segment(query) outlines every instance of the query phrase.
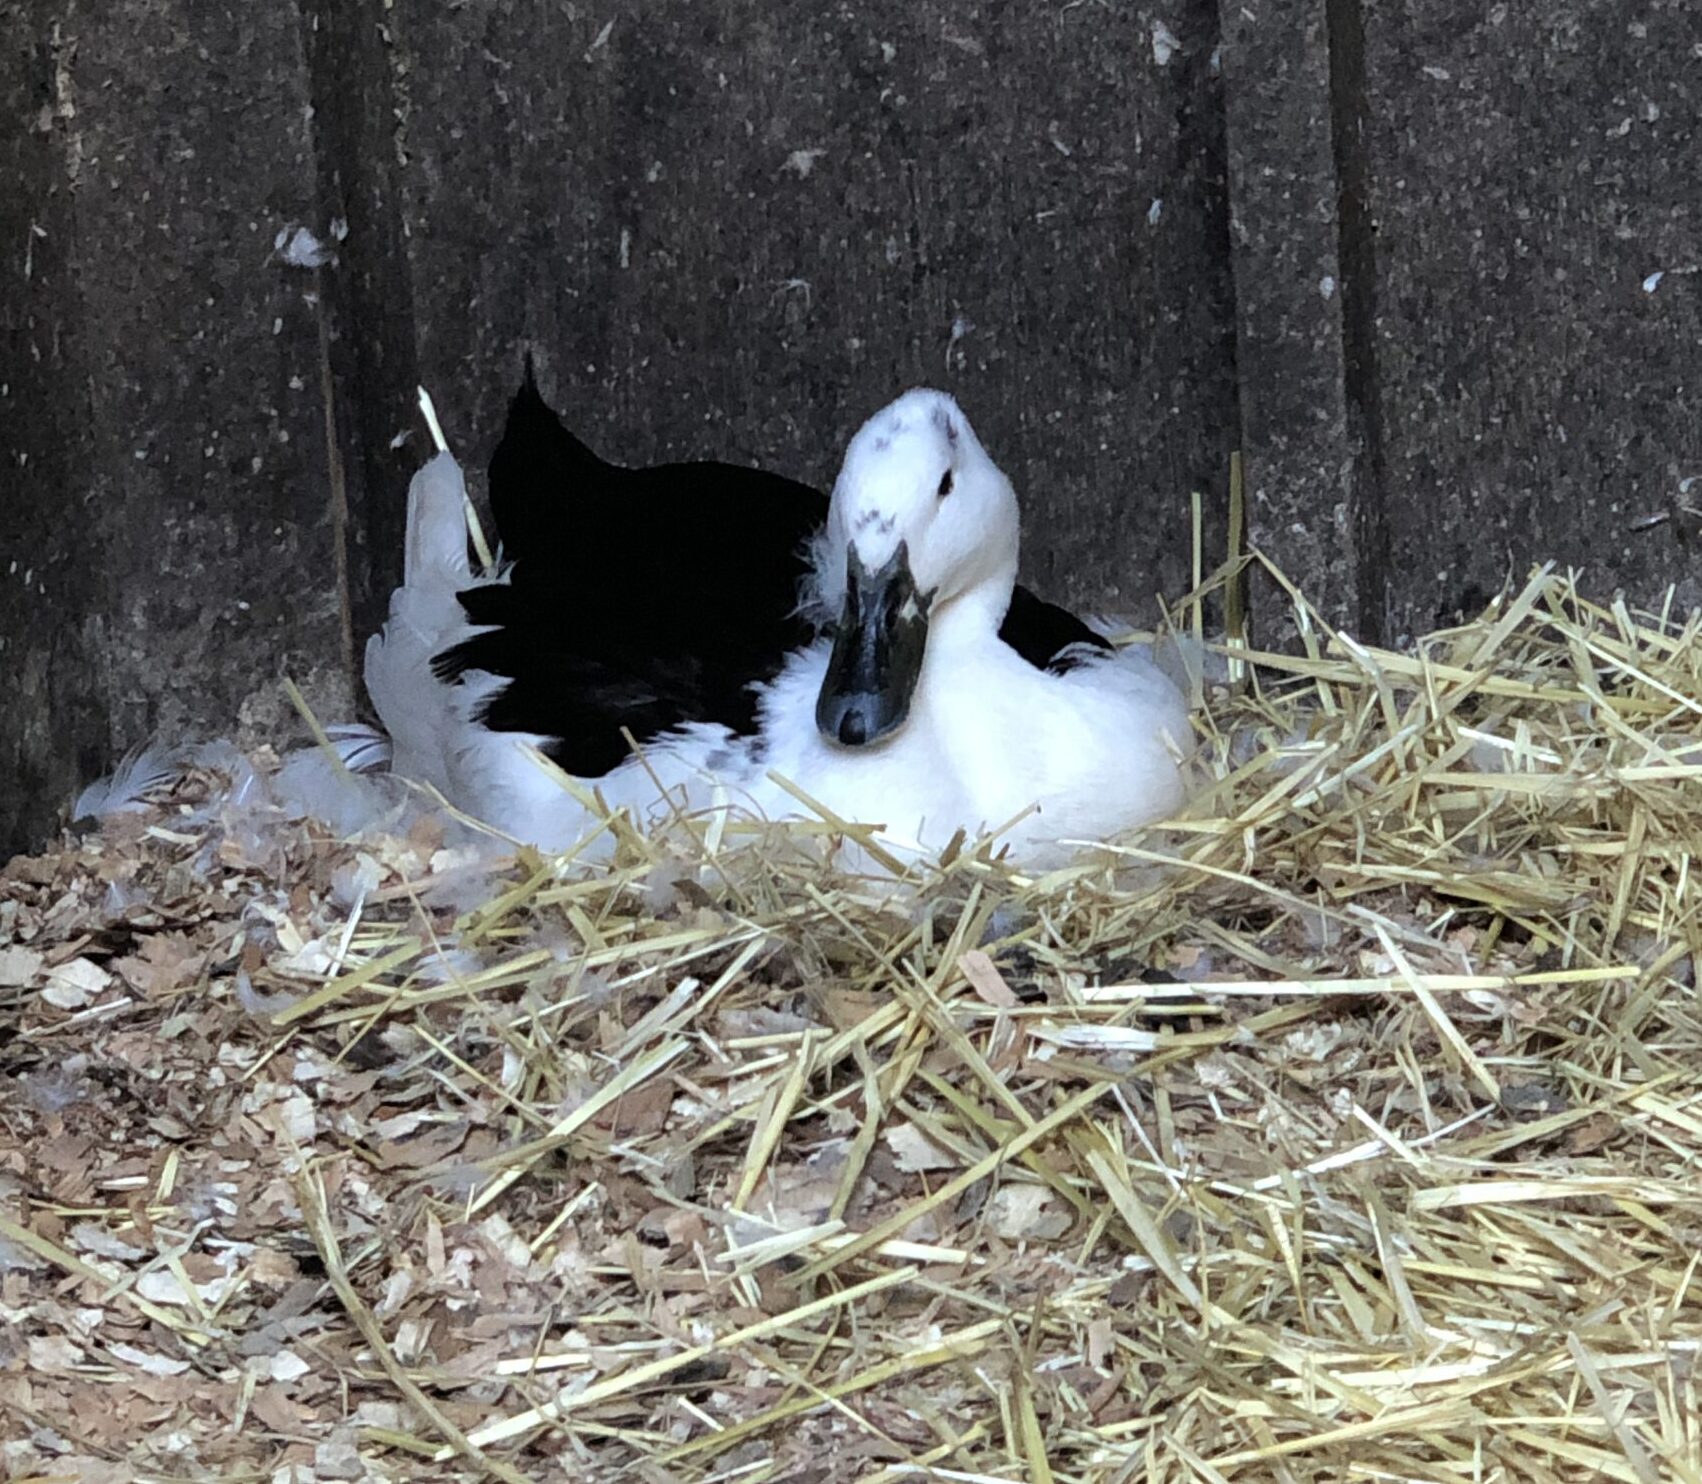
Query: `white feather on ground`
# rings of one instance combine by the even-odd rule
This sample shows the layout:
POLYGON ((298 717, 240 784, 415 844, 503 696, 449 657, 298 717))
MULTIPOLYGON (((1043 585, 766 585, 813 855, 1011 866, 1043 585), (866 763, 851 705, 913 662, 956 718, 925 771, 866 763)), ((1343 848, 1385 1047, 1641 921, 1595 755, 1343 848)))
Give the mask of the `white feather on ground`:
POLYGON ((77 797, 72 810, 73 821, 89 818, 103 820, 122 813, 139 812, 149 807, 146 794, 173 782, 181 776, 185 759, 179 751, 148 742, 132 749, 122 758, 112 774, 89 785, 77 797))
POLYGON ((326 729, 328 739, 344 766, 355 773, 371 773, 388 766, 391 761, 393 748, 389 735, 378 728, 356 723, 332 725, 326 729))
MULTIPOLYGON (((204 852, 209 867, 221 840, 232 843, 249 860, 269 858, 280 844, 278 827, 312 818, 343 839, 379 830, 402 834, 413 821, 434 808, 428 797, 388 771, 390 740, 381 730, 351 723, 327 729, 328 747, 312 744, 287 752, 275 771, 268 771, 228 737, 169 749, 155 742, 128 752, 112 774, 85 787, 73 804, 72 820, 108 821, 122 814, 139 813, 162 801, 160 796, 196 773, 223 779, 192 807, 181 806, 181 823, 187 827, 220 826, 204 852)), ((446 816, 445 837, 458 841, 475 833, 446 816)))
POLYGON ((312 818, 323 822, 339 836, 350 838, 382 825, 398 825, 408 802, 406 790, 390 776, 354 773, 323 749, 309 746, 289 754, 271 781, 273 796, 286 819, 312 818))
POLYGON ((285 992, 267 994, 255 989, 247 972, 239 968, 234 979, 237 1000, 244 1012, 258 1019, 267 1019, 292 1007, 301 997, 285 992))

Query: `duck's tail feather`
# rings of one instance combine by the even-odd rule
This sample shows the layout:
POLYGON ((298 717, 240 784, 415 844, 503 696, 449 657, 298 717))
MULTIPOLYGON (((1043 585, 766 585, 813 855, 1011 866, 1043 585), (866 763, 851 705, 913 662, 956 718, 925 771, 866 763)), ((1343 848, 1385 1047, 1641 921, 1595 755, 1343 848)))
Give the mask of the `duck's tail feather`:
POLYGON ((461 468, 449 452, 439 452, 417 472, 410 486, 405 551, 404 584, 408 587, 446 583, 454 590, 467 585, 471 578, 466 517, 466 490, 461 468))
POLYGON ((457 594, 471 584, 464 477, 453 456, 440 452, 420 469, 410 485, 402 586, 392 594, 389 617, 382 631, 368 640, 364 669, 367 688, 391 744, 394 770, 441 785, 445 777, 446 729, 451 720, 449 693, 431 672, 432 655, 466 635, 467 622, 457 594))

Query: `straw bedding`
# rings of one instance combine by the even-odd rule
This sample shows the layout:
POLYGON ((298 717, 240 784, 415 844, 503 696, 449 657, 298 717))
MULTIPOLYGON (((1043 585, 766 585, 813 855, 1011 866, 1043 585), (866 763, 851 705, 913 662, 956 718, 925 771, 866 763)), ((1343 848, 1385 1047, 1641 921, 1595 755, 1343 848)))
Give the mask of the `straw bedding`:
POLYGON ((838 826, 624 829, 616 867, 581 873, 523 851, 498 861, 445 840, 431 816, 348 842, 305 824, 232 827, 210 771, 175 783, 148 808, 4 870, 0 923, 0 1466, 13 1478, 762 1480, 1702 1480, 1702 1016, 1694 981, 1702 714, 1696 619, 1593 605, 1549 571, 1472 623, 1396 655, 1330 635, 1297 597, 1298 656, 1225 649, 1230 673, 1200 683, 1204 788, 1175 827, 1034 880, 967 846, 906 896, 842 875, 826 859, 838 826))

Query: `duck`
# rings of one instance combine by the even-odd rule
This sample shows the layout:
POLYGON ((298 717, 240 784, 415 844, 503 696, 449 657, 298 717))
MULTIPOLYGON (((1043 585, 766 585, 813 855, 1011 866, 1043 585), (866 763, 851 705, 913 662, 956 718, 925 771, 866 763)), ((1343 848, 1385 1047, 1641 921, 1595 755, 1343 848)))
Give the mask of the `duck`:
POLYGON ((891 819, 911 850, 935 853, 958 834, 993 831, 1014 856, 1052 864, 1072 850, 1163 819, 1183 804, 1192 733, 1186 700, 1145 649, 1076 645, 1046 664, 1035 665, 1000 638, 1017 586, 1021 518, 1013 486, 984 448, 957 402, 945 392, 916 388, 871 417, 851 440, 833 491, 828 518, 813 543, 805 606, 828 637, 794 654, 762 698, 760 722, 770 746, 769 765, 849 820, 891 819))
POLYGON ((834 818, 879 826, 883 847, 910 857, 936 854, 958 837, 996 831, 996 847, 1036 863, 1165 817, 1181 805, 1192 732, 1183 696, 1139 646, 1116 647, 1104 633, 1017 583, 1020 515, 1014 491, 949 393, 919 387, 869 417, 849 443, 830 495, 768 471, 709 461, 627 468, 597 456, 542 399, 530 359, 488 471, 502 564, 477 574, 469 558, 465 478, 446 447, 420 469, 410 489, 403 580, 365 654, 366 687, 391 742, 391 770, 433 786, 450 802, 510 838, 559 852, 597 837, 595 800, 644 822, 730 804, 774 819, 810 813, 799 795, 834 818))
MULTIPOLYGON (((480 718, 491 729, 535 732, 552 738, 545 755, 573 776, 599 778, 631 757, 622 727, 643 739, 690 720, 715 721, 748 736, 756 718, 756 687, 775 678, 786 655, 816 638, 816 620, 798 604, 809 570, 809 545, 828 517, 830 495, 773 471, 708 460, 629 467, 602 458, 570 430, 542 396, 530 354, 488 468, 489 497, 508 577, 459 594, 468 621, 480 630, 438 663, 444 679, 473 669, 508 679, 480 718)), ((1110 649, 1107 639, 1070 612, 1018 584, 1000 629, 1000 638, 1032 666, 1067 669, 1084 649, 1110 649)))

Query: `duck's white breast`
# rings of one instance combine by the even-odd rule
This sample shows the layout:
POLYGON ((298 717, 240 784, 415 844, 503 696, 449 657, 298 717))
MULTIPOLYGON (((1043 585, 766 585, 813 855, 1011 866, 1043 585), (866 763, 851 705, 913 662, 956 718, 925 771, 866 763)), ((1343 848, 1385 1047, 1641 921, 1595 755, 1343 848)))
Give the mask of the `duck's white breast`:
POLYGON ((1089 659, 1062 674, 1037 670, 998 644, 981 644, 955 662, 943 645, 938 671, 926 676, 928 697, 978 828, 999 829, 1029 810, 1003 837, 1024 854, 1059 840, 1099 840, 1162 818, 1181 806, 1185 790, 1176 758, 1192 749, 1186 705, 1172 684, 1141 651, 1131 649, 1089 659))
MULTIPOLYGON (((1176 756, 1190 752, 1192 734, 1183 697, 1142 651, 1132 648, 1086 662, 1062 674, 1038 670, 995 639, 961 645, 931 640, 925 668, 905 727, 889 741, 871 748, 843 748, 823 739, 814 724, 814 706, 828 660, 825 643, 795 656, 763 697, 764 745, 761 764, 786 776, 836 814, 851 821, 883 825, 890 843, 937 852, 961 829, 972 835, 1022 819, 1000 837, 1029 857, 1062 840, 1097 840, 1161 819, 1182 805, 1185 789, 1176 756)), ((801 812, 794 801, 776 789, 763 797, 764 812, 774 818, 801 812)))
MULTIPOLYGON (((839 817, 850 822, 881 825, 886 842, 903 849, 937 850, 948 842, 967 812, 968 802, 946 746, 926 705, 913 706, 910 719, 899 733, 879 746, 848 749, 823 738, 815 723, 816 702, 826 671, 830 647, 825 641, 794 654, 762 695, 760 767, 782 775, 839 817)), ((807 814, 794 798, 768 783, 762 809, 771 819, 807 814)))

